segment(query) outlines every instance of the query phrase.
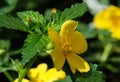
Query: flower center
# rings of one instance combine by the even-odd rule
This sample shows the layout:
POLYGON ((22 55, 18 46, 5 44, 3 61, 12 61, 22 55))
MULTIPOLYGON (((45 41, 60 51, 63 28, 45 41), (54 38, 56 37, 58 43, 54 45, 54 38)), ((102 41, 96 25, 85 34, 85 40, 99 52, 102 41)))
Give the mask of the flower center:
POLYGON ((72 49, 72 48, 67 41, 66 44, 65 42, 62 46, 62 49, 64 53, 70 53, 72 49))
POLYGON ((117 29, 118 26, 119 28, 120 22, 120 16, 115 16, 111 17, 114 27, 115 25, 117 29))

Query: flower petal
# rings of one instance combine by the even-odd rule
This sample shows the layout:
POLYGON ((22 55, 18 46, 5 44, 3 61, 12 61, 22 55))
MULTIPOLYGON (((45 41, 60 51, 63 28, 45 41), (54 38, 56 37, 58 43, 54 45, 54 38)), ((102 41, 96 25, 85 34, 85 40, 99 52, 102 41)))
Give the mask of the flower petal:
POLYGON ((73 53, 78 54, 85 52, 87 49, 87 43, 84 37, 80 32, 76 31, 70 36, 72 37, 69 37, 70 45, 73 53))
POLYGON ((62 38, 66 35, 69 36, 73 33, 76 28, 78 24, 78 22, 71 20, 67 20, 69 21, 64 22, 62 25, 60 33, 60 37, 62 38))
POLYGON ((104 9, 103 11, 101 11, 97 14, 95 16, 93 21, 96 28, 102 29, 106 29, 110 28, 112 23, 111 22, 109 16, 111 14, 107 13, 104 9))
POLYGON ((74 54, 68 54, 66 58, 67 58, 67 60, 73 73, 75 73, 76 69, 78 70, 79 72, 83 73, 83 72, 88 72, 90 70, 90 67, 89 64, 82 58, 77 55, 74 54), (76 68, 76 69, 75 69, 76 68))
POLYGON ((67 54, 66 58, 70 67, 71 70, 74 75, 76 71, 76 66, 74 64, 74 60, 68 55, 72 55, 71 54, 67 54))
MULTIPOLYGON (((30 82, 30 81, 26 79, 22 79, 22 81, 20 82, 30 82)), ((18 78, 14 80, 14 82, 18 82, 18 78)))
POLYGON ((112 32, 112 37, 115 38, 119 39, 120 41, 120 29, 118 29, 112 32))
POLYGON ((48 33, 52 43, 54 46, 60 46, 60 37, 57 32, 53 30, 53 29, 49 27, 48 29, 48 33))
POLYGON ((56 68, 52 68, 50 69, 46 72, 45 79, 46 77, 45 81, 46 80, 45 82, 53 82, 57 80, 65 78, 66 75, 64 71, 60 70, 61 71, 57 71, 56 68))
POLYGON ((51 53, 51 56, 53 60, 55 66, 57 70, 61 70, 65 62, 65 58, 63 53, 62 52, 60 48, 56 47, 51 53))
POLYGON ((36 67, 38 68, 31 68, 28 73, 28 77, 33 81, 38 80, 36 79, 42 80, 43 76, 44 77, 47 70, 47 64, 43 63, 41 64, 40 64, 36 67))
POLYGON ((48 67, 46 63, 41 63, 43 64, 39 64, 37 67, 38 73, 39 73, 39 77, 43 77, 46 72, 48 67))
POLYGON ((38 78, 38 70, 35 68, 31 68, 28 73, 28 78, 29 76, 30 80, 34 80, 34 79, 38 78))

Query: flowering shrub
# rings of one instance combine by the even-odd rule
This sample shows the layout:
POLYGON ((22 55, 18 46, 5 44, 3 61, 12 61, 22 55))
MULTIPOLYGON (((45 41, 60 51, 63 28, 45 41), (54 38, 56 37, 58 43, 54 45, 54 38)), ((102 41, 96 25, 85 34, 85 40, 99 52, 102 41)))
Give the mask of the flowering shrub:
POLYGON ((120 36, 120 8, 118 3, 112 4, 113 0, 83 0, 81 1, 77 0, 78 3, 72 1, 68 1, 64 0, 64 1, 57 0, 58 1, 57 5, 51 6, 51 3, 56 3, 55 0, 33 0, 35 1, 29 0, 5 0, 0 2, 0 81, 3 82, 106 82, 104 81, 111 82, 115 82, 115 81, 119 82, 120 66, 119 67, 120 61, 120 42, 119 44, 120 36), (21 5, 22 2, 22 7, 21 5))

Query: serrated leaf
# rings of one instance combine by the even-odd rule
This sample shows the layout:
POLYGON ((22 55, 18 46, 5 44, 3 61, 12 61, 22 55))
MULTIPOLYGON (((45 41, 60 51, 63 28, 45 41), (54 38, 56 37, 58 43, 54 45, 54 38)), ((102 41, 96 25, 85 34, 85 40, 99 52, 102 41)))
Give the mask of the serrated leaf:
POLYGON ((7 6, 0 8, 0 14, 8 13, 14 9, 18 1, 19 0, 5 0, 8 6, 7 6))
POLYGON ((27 39, 26 38, 25 42, 22 52, 23 56, 21 57, 23 58, 22 61, 24 63, 26 63, 32 58, 36 55, 36 53, 41 51, 41 49, 49 43, 49 39, 48 36, 40 34, 32 34, 30 35, 29 35, 27 39))
POLYGON ((82 16, 88 9, 87 6, 87 4, 83 2, 84 3, 80 3, 79 5, 79 3, 71 6, 71 8, 66 8, 61 14, 60 18, 60 22, 62 22, 62 23, 67 20, 74 19, 74 18, 82 16))
POLYGON ((41 24, 43 28, 46 23, 45 19, 44 19, 43 15, 36 11, 31 11, 33 10, 29 11, 19 12, 17 14, 19 18, 20 18, 24 21, 26 21, 26 18, 29 17, 29 19, 33 22, 38 23, 36 24, 41 24))
POLYGON ((79 75, 78 79, 77 77, 77 82, 105 82, 105 74, 104 76, 103 72, 97 70, 97 65, 95 64, 92 65, 91 63, 91 68, 90 72, 83 74, 79 75))
POLYGON ((55 14, 54 12, 51 18, 52 22, 50 22, 49 26, 50 26, 55 29, 58 30, 59 30, 61 26, 65 21, 73 19, 81 16, 88 10, 87 5, 87 4, 83 2, 84 3, 79 3, 71 6, 70 8, 66 8, 65 10, 61 12, 58 10, 57 11, 55 14))
POLYGON ((0 27, 5 27, 9 29, 12 29, 24 31, 28 31, 28 28, 20 19, 8 16, 4 15, 0 15, 0 27))

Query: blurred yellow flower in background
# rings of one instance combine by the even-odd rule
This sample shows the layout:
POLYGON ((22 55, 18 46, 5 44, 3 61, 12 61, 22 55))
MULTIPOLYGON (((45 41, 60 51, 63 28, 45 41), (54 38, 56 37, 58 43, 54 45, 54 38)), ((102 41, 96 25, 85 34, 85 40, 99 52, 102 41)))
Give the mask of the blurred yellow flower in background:
POLYGON ((112 34, 112 37, 119 39, 120 39, 120 8, 116 7, 117 6, 110 5, 109 7, 103 10, 102 10, 95 15, 93 22, 96 28, 101 29, 105 29, 109 30, 112 34))
POLYGON ((75 54, 80 54, 85 52, 87 49, 87 43, 84 37, 80 32, 76 31, 75 30, 78 24, 78 22, 71 20, 67 20, 69 21, 64 22, 61 28, 59 36, 58 33, 51 28, 49 26, 48 31, 48 33, 51 40, 52 45, 53 43, 54 48, 52 52, 51 51, 51 56, 55 65, 55 66, 57 70, 61 70, 64 65, 65 61, 66 58, 70 66, 71 71, 74 73, 76 72, 76 68, 79 72, 83 73, 81 72, 88 72, 90 70, 90 66, 89 65, 84 59, 77 55, 75 54))
MULTIPOLYGON (((64 79, 66 76, 65 72, 61 70, 59 71, 56 70, 56 68, 51 68, 47 70, 48 67, 47 64, 43 63, 41 64, 40 64, 35 68, 31 68, 28 73, 28 78, 29 76, 30 81, 26 79, 23 79, 22 82, 52 82, 62 79, 64 79)), ((17 79, 13 82, 18 82, 18 79, 17 79)))

